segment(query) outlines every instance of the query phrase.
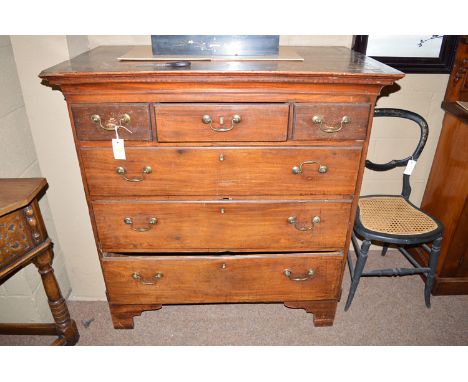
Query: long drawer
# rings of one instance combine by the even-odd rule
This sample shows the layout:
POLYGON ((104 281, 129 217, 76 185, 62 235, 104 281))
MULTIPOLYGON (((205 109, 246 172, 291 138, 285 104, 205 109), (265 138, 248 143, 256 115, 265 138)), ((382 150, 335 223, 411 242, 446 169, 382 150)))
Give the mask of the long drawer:
POLYGON ((344 245, 347 231, 351 205, 350 201, 293 201, 192 201, 130 202, 97 201, 92 204, 99 238, 103 250, 123 252, 130 251, 140 252, 149 251, 216 251, 235 250, 239 251, 254 250, 296 251, 337 249, 344 245))
POLYGON ((147 256, 103 258, 102 262, 109 300, 112 304, 170 304, 211 302, 288 301, 335 299, 339 293, 339 285, 343 256, 339 251, 330 253, 315 253, 219 256, 147 256))
POLYGON ((361 146, 335 147, 236 148, 215 147, 211 148, 126 148, 126 160, 115 160, 111 149, 82 148, 81 154, 90 195, 125 195, 129 196, 146 195, 209 195, 220 196, 243 195, 299 195, 322 194, 353 194, 359 167, 361 146))

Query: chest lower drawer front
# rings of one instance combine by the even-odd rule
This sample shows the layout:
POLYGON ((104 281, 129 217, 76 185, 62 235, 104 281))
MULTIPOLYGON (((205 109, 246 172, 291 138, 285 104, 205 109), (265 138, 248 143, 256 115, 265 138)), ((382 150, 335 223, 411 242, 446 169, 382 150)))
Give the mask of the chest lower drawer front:
POLYGON ((345 243, 347 228, 351 205, 350 201, 325 202, 321 201, 299 201, 295 202, 275 201, 218 201, 114 202, 93 202, 93 207, 99 239, 103 250, 108 251, 182 251, 186 250, 207 251, 236 250, 308 250, 331 249, 342 247, 345 243))
POLYGON ((203 302, 272 301, 324 299, 337 298, 340 279, 340 271, 343 258, 341 252, 324 253, 218 256, 144 256, 106 259, 102 261, 107 290, 111 303, 118 304, 170 304, 203 302))
POLYGON ((127 160, 115 160, 111 149, 82 149, 82 159, 89 189, 91 195, 177 195, 297 195, 320 194, 353 194, 359 167, 361 147, 349 147, 335 148, 329 147, 301 148, 223 148, 128 148, 126 152, 127 160))
POLYGON ((287 136, 289 105, 285 103, 264 104, 260 103, 248 104, 206 104, 183 103, 179 104, 159 104, 155 106, 155 111, 158 142, 186 142, 223 141, 285 141, 287 136))

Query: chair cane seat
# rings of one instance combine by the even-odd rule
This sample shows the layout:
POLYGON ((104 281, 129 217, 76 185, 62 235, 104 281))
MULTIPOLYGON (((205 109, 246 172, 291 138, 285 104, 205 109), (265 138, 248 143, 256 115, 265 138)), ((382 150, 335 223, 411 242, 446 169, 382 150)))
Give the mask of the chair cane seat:
POLYGON ((403 236, 408 235, 419 235, 429 233, 437 229, 438 225, 432 218, 412 205, 404 198, 400 196, 371 196, 360 198, 358 203, 359 207, 359 218, 361 223, 365 229, 372 231, 390 235, 399 235, 403 236))

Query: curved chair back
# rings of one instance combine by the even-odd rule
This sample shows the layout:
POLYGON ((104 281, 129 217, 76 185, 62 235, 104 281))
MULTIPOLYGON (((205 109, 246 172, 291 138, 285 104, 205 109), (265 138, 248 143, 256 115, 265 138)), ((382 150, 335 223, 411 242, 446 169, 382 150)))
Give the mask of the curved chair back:
MULTIPOLYGON (((427 122, 423 117, 416 113, 402 109, 390 108, 379 108, 374 110, 374 117, 392 117, 408 119, 419 125, 420 129, 420 138, 417 146, 412 155, 403 159, 396 159, 384 164, 380 164, 374 163, 367 159, 365 163, 366 168, 376 171, 385 171, 393 169, 393 168, 406 166, 410 160, 417 161, 423 150, 428 139, 429 129, 427 122)), ((403 177, 403 181, 402 196, 408 199, 411 192, 410 182, 409 181, 410 175, 404 174, 403 177)))

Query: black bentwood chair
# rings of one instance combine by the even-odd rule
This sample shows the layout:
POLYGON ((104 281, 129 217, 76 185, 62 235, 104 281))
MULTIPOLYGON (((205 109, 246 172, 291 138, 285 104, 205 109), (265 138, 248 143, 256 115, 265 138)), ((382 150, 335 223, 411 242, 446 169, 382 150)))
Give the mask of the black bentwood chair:
MULTIPOLYGON (((438 220, 430 216, 415 206, 408 200, 411 192, 409 167, 403 175, 403 186, 401 195, 374 195, 364 196, 359 199, 357 213, 352 237, 352 241, 357 258, 356 265, 354 269, 351 253, 348 257, 348 263, 351 275, 351 285, 345 308, 346 312, 350 307, 361 276, 402 276, 418 274, 426 274, 426 279, 424 293, 426 306, 430 308, 430 296, 442 240, 443 226, 438 220), (368 255, 369 247, 373 241, 383 243, 382 257, 386 254, 389 245, 393 244, 408 260, 414 268, 381 269, 363 272, 368 255), (429 254, 429 260, 428 267, 422 267, 413 259, 405 247, 412 245, 421 245, 429 254), (360 249, 357 240, 357 236, 363 239, 360 249), (432 248, 426 245, 432 242, 432 248)), ((417 123, 421 131, 420 140, 413 154, 409 157, 399 160, 393 160, 385 164, 376 164, 366 159, 366 167, 375 171, 384 171, 399 167, 407 166, 410 160, 417 161, 427 141, 429 129, 426 121, 418 114, 405 110, 389 108, 375 109, 374 117, 394 117, 408 119, 417 123)))

